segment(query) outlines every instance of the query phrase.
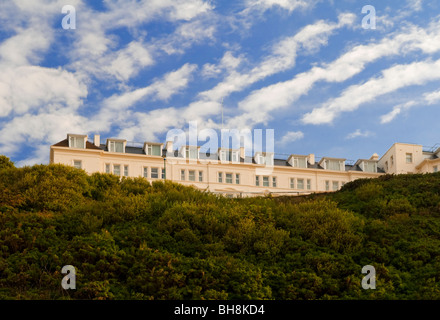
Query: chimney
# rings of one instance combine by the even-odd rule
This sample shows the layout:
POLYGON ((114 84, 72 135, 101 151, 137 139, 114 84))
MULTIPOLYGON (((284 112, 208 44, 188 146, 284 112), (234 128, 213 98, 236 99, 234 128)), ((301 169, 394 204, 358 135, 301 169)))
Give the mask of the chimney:
POLYGON ((244 147, 240 147, 240 157, 244 159, 245 159, 245 148, 244 147))
POLYGON ((174 156, 173 141, 166 141, 165 146, 166 151, 167 149, 167 156, 174 156))
POLYGON ((100 136, 99 134, 95 134, 94 137, 94 145, 98 147, 100 146, 100 136))
POLYGON ((375 160, 375 161, 379 160, 379 157, 377 153, 375 153, 371 156, 370 160, 375 160))
POLYGON ((314 165, 315 163, 315 155, 313 154, 309 154, 308 157, 308 162, 311 164, 309 165, 314 165))

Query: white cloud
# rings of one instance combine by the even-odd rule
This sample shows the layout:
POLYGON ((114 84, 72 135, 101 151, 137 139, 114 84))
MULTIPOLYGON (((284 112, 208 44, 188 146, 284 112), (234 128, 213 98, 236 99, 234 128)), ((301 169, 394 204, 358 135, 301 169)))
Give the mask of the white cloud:
MULTIPOLYGON (((435 21, 426 29, 413 26, 406 27, 377 43, 355 46, 330 63, 314 67, 310 70, 296 75, 293 79, 273 84, 252 92, 243 100, 239 104, 239 108, 244 112, 230 121, 230 126, 244 125, 251 126, 257 123, 266 123, 270 117, 269 112, 290 106, 302 96, 308 93, 318 81, 337 82, 343 82, 364 70, 367 64, 384 57, 394 56, 420 50, 425 53, 431 53, 440 51, 440 22, 435 21)), ((306 123, 320 123, 328 121, 331 117, 323 112, 316 112, 312 115, 306 115, 306 123)))
POLYGON ((359 129, 355 130, 357 131, 351 133, 346 136, 346 139, 353 139, 359 137, 370 137, 373 133, 369 131, 365 131, 363 132, 359 129))
POLYGON ((284 145, 285 145, 298 140, 303 139, 304 135, 304 133, 300 131, 289 131, 279 140, 279 144, 284 145))
POLYGON ((291 12, 297 9, 306 8, 312 5, 315 1, 297 0, 247 0, 246 2, 247 6, 253 9, 263 10, 267 10, 273 7, 278 7, 287 10, 291 12))
POLYGON ((63 107, 67 106, 73 110, 78 109, 82 103, 82 99, 87 96, 87 87, 73 74, 61 69, 53 69, 36 66, 19 66, 21 67, 3 69, 0 75, 0 117, 4 117, 9 115, 13 111, 14 114, 23 114, 34 110, 41 109, 48 110, 58 106, 63 107))
POLYGON ((371 79, 365 83, 360 85, 354 85, 345 90, 340 96, 327 102, 322 107, 316 108, 309 113, 305 114, 302 119, 304 123, 311 124, 317 124, 332 123, 335 118, 342 112, 347 112, 356 110, 360 105, 373 100, 380 96, 397 90, 406 87, 413 85, 421 85, 434 80, 440 79, 440 60, 433 62, 428 61, 422 62, 416 62, 406 65, 398 65, 390 68, 383 71, 381 77, 371 79))
POLYGON ((247 72, 232 72, 221 82, 211 89, 200 93, 201 97, 212 100, 219 100, 234 92, 238 92, 252 84, 269 76, 289 69, 294 67, 298 52, 304 54, 316 50, 320 47, 327 44, 328 38, 336 29, 352 24, 355 17, 351 14, 341 14, 337 23, 326 22, 322 20, 305 27, 293 36, 284 38, 273 46, 271 54, 263 58, 262 62, 247 72))
POLYGON ((424 94, 422 99, 412 100, 405 103, 393 107, 392 111, 386 114, 381 116, 380 119, 381 124, 385 124, 390 122, 396 118, 400 114, 404 111, 406 111, 415 106, 426 105, 426 104, 430 105, 434 104, 440 100, 440 89, 439 91, 429 92, 424 94))

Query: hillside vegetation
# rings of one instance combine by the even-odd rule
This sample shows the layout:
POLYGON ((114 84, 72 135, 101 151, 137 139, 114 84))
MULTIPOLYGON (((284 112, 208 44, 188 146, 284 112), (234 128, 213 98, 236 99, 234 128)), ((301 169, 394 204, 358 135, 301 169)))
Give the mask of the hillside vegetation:
POLYGON ((300 197, 229 199, 170 182, 157 181, 151 184, 142 178, 123 179, 107 174, 87 175, 84 171, 60 165, 38 165, 31 167, 15 168, 8 158, 1 156, 0 161, 0 299, 440 299, 440 174, 385 176, 375 180, 360 180, 347 184, 337 193, 300 197), (77 273, 76 290, 64 290, 61 286, 63 265, 74 265, 77 273), (362 290, 362 268, 366 264, 377 268, 376 290, 362 290))

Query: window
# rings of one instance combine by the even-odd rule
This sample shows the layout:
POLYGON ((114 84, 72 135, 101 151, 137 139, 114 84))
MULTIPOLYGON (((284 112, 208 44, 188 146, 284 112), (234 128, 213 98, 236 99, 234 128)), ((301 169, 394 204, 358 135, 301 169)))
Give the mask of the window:
POLYGON ((144 178, 148 178, 148 167, 144 167, 143 170, 143 176, 144 178))
POLYGON ((189 181, 195 181, 196 177, 195 171, 194 170, 190 170, 189 173, 189 181))
POLYGON ((159 178, 159 174, 158 170, 160 169, 157 168, 151 168, 151 178, 155 178, 155 179, 159 178))
POLYGON ((438 166, 434 166, 433 169, 434 174, 436 172, 438 172, 438 166))
POLYGON ((238 151, 221 150, 220 153, 220 160, 223 162, 230 162, 230 161, 234 162, 238 162, 238 151))
POLYGON ((165 171, 166 173, 165 168, 164 168, 162 169, 161 170, 161 178, 164 179, 165 179, 165 171))
POLYGON ((198 151, 197 147, 191 147, 187 146, 185 152, 185 157, 188 159, 198 159, 198 151))
POLYGON ((223 174, 224 173, 220 172, 218 174, 218 181, 219 183, 223 183, 223 174))
POLYGON ((235 176, 236 180, 236 184, 240 184, 240 174, 236 174, 235 176))
POLYGON ((390 158, 391 168, 394 164, 394 158, 392 155, 390 158))
POLYGON ((413 158, 412 153, 406 153, 406 163, 411 163, 413 162, 413 158))
POLYGON ((70 136, 69 139, 69 147, 74 148, 79 148, 84 149, 85 147, 85 138, 81 137, 76 137, 70 136))
POLYGON ((109 144, 109 150, 110 152, 114 152, 123 153, 124 151, 124 143, 122 142, 114 141, 110 141, 109 144))
POLYGON ((293 157, 292 163, 293 167, 303 168, 307 168, 307 159, 304 157, 295 157, 294 159, 293 157))
POLYGON ((304 189, 304 179, 297 179, 297 189, 304 189))
POLYGON ((295 179, 294 178, 290 178, 290 188, 295 189, 295 179))
POLYGON ((255 158, 256 163, 259 164, 265 164, 268 166, 273 166, 274 161, 273 160, 273 154, 257 154, 255 158))
POLYGON ((328 191, 330 190, 330 185, 329 181, 325 181, 325 190, 328 191))
POLYGON ((269 178, 268 176, 264 176, 263 179, 263 186, 265 187, 269 187, 269 178))
POLYGON ((311 190, 311 179, 307 179, 307 190, 311 190))
POLYGON ((385 164, 385 170, 387 173, 388 169, 388 161, 386 161, 385 164))
POLYGON ((365 172, 370 172, 374 173, 377 172, 377 166, 376 162, 369 161, 366 161, 362 162, 362 170, 365 172))
POLYGON ((128 165, 125 165, 124 168, 124 176, 128 177, 128 165))
POLYGON ((105 173, 110 174, 111 173, 110 164, 105 164, 105 173))
POLYGON ((185 170, 181 170, 181 180, 184 181, 185 181, 185 170))
POLYGON ((146 149, 147 153, 147 155, 157 156, 161 156, 161 146, 159 145, 148 145, 146 149))
POLYGON ((203 172, 201 171, 199 171, 199 182, 203 182, 203 172))
POLYGON ((330 160, 328 159, 324 161, 324 168, 328 170, 344 171, 344 161, 336 160, 330 160))
POLYGON ((337 191, 339 188, 339 182, 337 181, 333 181, 332 185, 332 189, 333 191, 337 191))
POLYGON ((232 173, 226 173, 226 183, 232 184, 233 180, 232 173))
POLYGON ((256 176, 256 182, 255 180, 256 186, 260 186, 260 180, 259 176, 256 176))
POLYGON ((78 169, 82 169, 82 161, 80 160, 74 160, 74 167, 78 169))
POLYGON ((277 178, 276 177, 272 177, 272 185, 274 188, 277 187, 277 178))
POLYGON ((118 176, 120 176, 121 172, 120 171, 120 165, 114 165, 113 168, 113 173, 118 176))

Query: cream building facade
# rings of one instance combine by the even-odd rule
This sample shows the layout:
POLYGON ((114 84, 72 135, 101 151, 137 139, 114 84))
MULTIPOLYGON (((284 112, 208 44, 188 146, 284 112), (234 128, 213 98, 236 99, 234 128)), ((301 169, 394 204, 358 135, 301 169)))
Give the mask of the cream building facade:
POLYGON ((286 160, 274 158, 274 153, 257 152, 251 157, 246 155, 244 148, 234 149, 219 148, 217 152, 212 154, 201 152, 199 146, 183 146, 178 150, 174 150, 172 142, 160 143, 146 142, 141 146, 127 145, 127 140, 115 139, 107 139, 103 145, 98 134, 93 137, 93 141, 88 141, 88 135, 68 134, 66 139, 50 147, 50 162, 68 165, 83 169, 89 174, 96 172, 114 174, 121 177, 143 177, 151 182, 157 180, 166 179, 186 185, 193 185, 199 189, 231 196, 249 196, 266 194, 283 195, 290 195, 336 191, 346 183, 361 178, 374 178, 387 173, 395 174, 406 173, 436 172, 440 166, 440 148, 431 152, 423 151, 420 145, 396 143, 379 159, 377 153, 367 159, 360 159, 353 164, 347 164, 344 158, 323 157, 316 162, 314 154, 304 155, 290 155, 286 160))

